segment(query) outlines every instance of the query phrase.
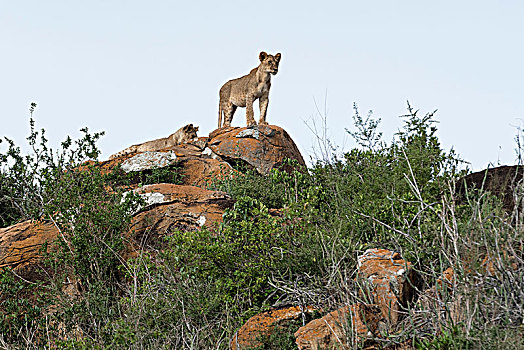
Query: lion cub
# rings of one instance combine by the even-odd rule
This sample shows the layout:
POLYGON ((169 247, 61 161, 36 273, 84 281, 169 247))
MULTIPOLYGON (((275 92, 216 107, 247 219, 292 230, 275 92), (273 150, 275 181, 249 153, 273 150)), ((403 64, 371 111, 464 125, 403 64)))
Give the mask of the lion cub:
POLYGON ((259 124, 267 124, 266 119, 267 108, 269 100, 268 98, 271 85, 271 75, 277 74, 279 63, 281 58, 281 54, 272 55, 260 51, 259 58, 261 62, 259 66, 251 70, 249 74, 239 78, 231 80, 226 83, 221 87, 219 95, 220 96, 218 122, 218 128, 222 128, 222 121, 224 126, 230 126, 232 119, 237 107, 246 107, 246 112, 247 126, 252 126, 257 124, 254 118, 253 104, 256 99, 259 99, 260 117, 259 124))
POLYGON ((197 132, 199 128, 198 126, 194 127, 193 124, 188 124, 176 131, 176 132, 165 138, 162 138, 136 145, 131 146, 109 157, 110 160, 122 156, 133 153, 153 151, 157 151, 163 149, 180 144, 189 142, 197 138, 197 132))

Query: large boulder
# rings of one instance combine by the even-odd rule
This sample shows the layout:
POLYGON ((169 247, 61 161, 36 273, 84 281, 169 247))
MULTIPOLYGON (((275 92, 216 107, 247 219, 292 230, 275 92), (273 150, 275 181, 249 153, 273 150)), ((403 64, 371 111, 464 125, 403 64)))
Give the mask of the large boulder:
POLYGON ((193 186, 166 184, 153 184, 134 190, 145 199, 148 206, 133 216, 130 231, 130 237, 137 245, 137 250, 156 248, 161 239, 175 230, 192 231, 205 227, 212 229, 222 221, 222 216, 226 209, 231 208, 234 203, 230 196, 224 192, 207 190, 193 186))
POLYGON ((281 168, 287 171, 292 170, 291 166, 285 163, 286 159, 294 160, 301 166, 306 166, 303 158, 294 142, 285 130, 277 126, 269 125, 260 125, 246 128, 230 127, 221 128, 214 131, 207 137, 201 137, 188 143, 168 147, 153 151, 133 153, 123 153, 99 164, 105 171, 110 172, 118 166, 123 172, 150 172, 154 169, 175 165, 182 176, 181 184, 206 187, 216 179, 225 177, 247 168, 254 168, 261 174, 267 175, 272 168, 281 168))
POLYGON ((254 168, 261 174, 268 174, 272 168, 287 167, 283 164, 285 159, 296 160, 301 167, 306 165, 297 147, 287 132, 283 129, 274 125, 256 125, 258 126, 240 128, 236 127, 227 127, 218 129, 212 132, 209 136, 208 146, 212 152, 228 162, 244 164, 254 168))
POLYGON ((511 212, 515 206, 515 200, 514 191, 519 190, 519 185, 521 186, 524 175, 524 167, 516 165, 514 166, 502 166, 494 168, 490 168, 469 174, 460 179, 457 183, 457 191, 461 196, 465 195, 467 189, 473 189, 489 191, 494 195, 501 199, 504 208, 507 212, 511 212))
POLYGON ((367 289, 367 296, 372 303, 379 305, 385 319, 389 320, 390 324, 396 324, 407 304, 413 300, 422 283, 422 278, 415 270, 410 262, 403 260, 399 253, 384 249, 368 249, 362 255, 358 257, 358 279, 363 282, 365 291, 367 289))
POLYGON ((7 267, 13 268, 17 273, 26 279, 32 280, 36 279, 36 265, 41 258, 41 249, 44 244, 54 241, 59 236, 59 231, 53 223, 32 220, 28 220, 5 228, 0 228, 0 269, 7 267))

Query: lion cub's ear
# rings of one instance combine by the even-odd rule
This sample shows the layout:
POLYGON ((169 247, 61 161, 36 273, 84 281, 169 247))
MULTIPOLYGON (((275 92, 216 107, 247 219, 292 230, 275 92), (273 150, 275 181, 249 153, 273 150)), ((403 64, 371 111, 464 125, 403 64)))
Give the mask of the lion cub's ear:
POLYGON ((265 60, 267 56, 267 53, 263 51, 261 53, 260 51, 259 58, 261 62, 265 60))
POLYGON ((184 132, 185 131, 189 131, 193 126, 192 124, 189 124, 183 127, 184 132))
POLYGON ((194 130, 196 133, 199 129, 199 126, 198 126, 194 128, 194 130))
POLYGON ((280 61, 281 57, 281 53, 277 53, 275 56, 275 58, 277 61, 278 63, 280 61))

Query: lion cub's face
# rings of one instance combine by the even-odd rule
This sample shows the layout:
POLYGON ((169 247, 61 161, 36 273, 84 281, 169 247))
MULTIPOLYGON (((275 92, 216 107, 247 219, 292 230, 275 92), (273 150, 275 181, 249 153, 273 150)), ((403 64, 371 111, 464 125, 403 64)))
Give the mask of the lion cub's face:
POLYGON ((278 68, 281 57, 281 53, 277 53, 275 56, 265 53, 267 52, 260 52, 259 57, 261 64, 259 69, 262 69, 263 72, 266 72, 271 74, 274 75, 278 73, 278 68))
POLYGON ((182 129, 187 140, 192 140, 196 138, 197 138, 197 132, 199 129, 199 127, 194 127, 193 124, 189 124, 185 126, 182 129))

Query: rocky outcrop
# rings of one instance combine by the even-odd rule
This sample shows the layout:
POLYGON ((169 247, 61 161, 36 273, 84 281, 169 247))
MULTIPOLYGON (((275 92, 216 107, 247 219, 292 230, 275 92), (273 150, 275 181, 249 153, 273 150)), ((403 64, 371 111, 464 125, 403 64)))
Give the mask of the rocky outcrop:
POLYGON ((227 127, 216 130, 210 134, 209 147, 212 152, 222 158, 230 162, 245 164, 256 169, 261 174, 268 174, 272 168, 278 168, 283 165, 285 159, 296 160, 301 167, 306 165, 297 147, 291 138, 285 130, 277 126, 271 125, 257 125, 259 126, 239 128, 227 127))
POLYGON ((358 257, 358 279, 363 282, 363 288, 368 294, 367 296, 371 302, 378 305, 382 311, 383 317, 392 324, 396 324, 408 303, 412 301, 417 291, 421 286, 422 282, 421 276, 414 270, 411 263, 402 259, 399 253, 390 251, 385 249, 368 249, 364 254, 358 257))
MULTIPOLYGON (((221 222, 224 211, 233 205, 231 198, 224 192, 207 190, 193 186, 166 184, 155 184, 141 187, 135 190, 139 194, 145 199, 146 205, 139 212, 135 213, 132 219, 130 232, 126 233, 128 247, 124 258, 134 257, 142 249, 156 249, 162 238, 174 230, 191 231, 204 227, 213 229, 214 225, 221 222)), ((35 268, 42 257, 40 250, 44 244, 49 243, 60 237, 57 227, 52 222, 26 221, 9 227, 0 229, 0 268, 11 267, 21 276, 30 280, 35 280, 38 276, 35 268)))
MULTIPOLYGON (((195 230, 204 226, 212 228, 215 223, 221 222, 224 211, 233 205, 231 198, 223 192, 210 191, 202 189, 218 178, 229 176, 239 172, 231 167, 238 161, 246 162, 263 173, 268 173, 270 169, 279 166, 286 158, 295 159, 301 164, 305 164, 295 144, 284 130, 275 126, 258 126, 253 128, 225 128, 214 131, 211 138, 201 137, 189 143, 171 146, 159 150, 126 154, 100 163, 89 162, 78 168, 82 170, 90 166, 100 167, 105 174, 117 170, 126 174, 150 173, 154 170, 175 166, 175 171, 179 172, 181 185, 159 184, 144 186, 138 189, 140 181, 131 184, 146 201, 146 206, 133 216, 131 231, 128 235, 130 242, 135 242, 133 249, 145 249, 156 246, 156 241, 165 234, 176 229, 188 231, 195 230)), ((55 240, 60 233, 53 223, 28 221, 6 228, 0 229, 0 267, 14 267, 17 271, 28 270, 41 258, 39 251, 43 244, 55 240)))
POLYGON ((379 327, 379 323, 382 319, 382 314, 380 308, 376 305, 368 305, 360 303, 336 310, 319 319, 314 320, 302 327, 295 333, 296 341, 299 350, 344 349, 365 344, 367 339, 373 336, 379 327))
POLYGON ((171 166, 176 166, 176 170, 181 177, 180 184, 205 187, 215 179, 225 177, 236 172, 228 163, 219 157, 206 151, 207 143, 207 138, 200 138, 192 143, 173 146, 169 148, 153 152, 147 152, 132 154, 127 154, 96 164, 106 173, 113 172, 116 168, 125 173, 140 172, 150 172, 156 169, 160 169, 171 166))
POLYGON ((281 309, 272 310, 256 315, 251 318, 235 333, 230 342, 230 349, 232 350, 251 349, 262 345, 261 338, 270 336, 276 327, 286 327, 291 321, 298 320, 302 321, 307 319, 314 309, 310 307, 289 307, 281 309))
POLYGON ((182 176, 181 184, 205 187, 215 179, 225 177, 247 168, 254 168, 261 174, 268 174, 271 169, 275 168, 292 169, 284 161, 288 159, 295 160, 300 166, 306 166, 303 158, 295 144, 286 131, 278 126, 265 125, 246 128, 238 128, 230 127, 218 129, 212 132, 208 138, 201 137, 189 143, 177 145, 154 151, 117 156, 98 165, 105 171, 109 172, 119 166, 120 170, 125 172, 150 171, 154 169, 175 165, 182 176))

